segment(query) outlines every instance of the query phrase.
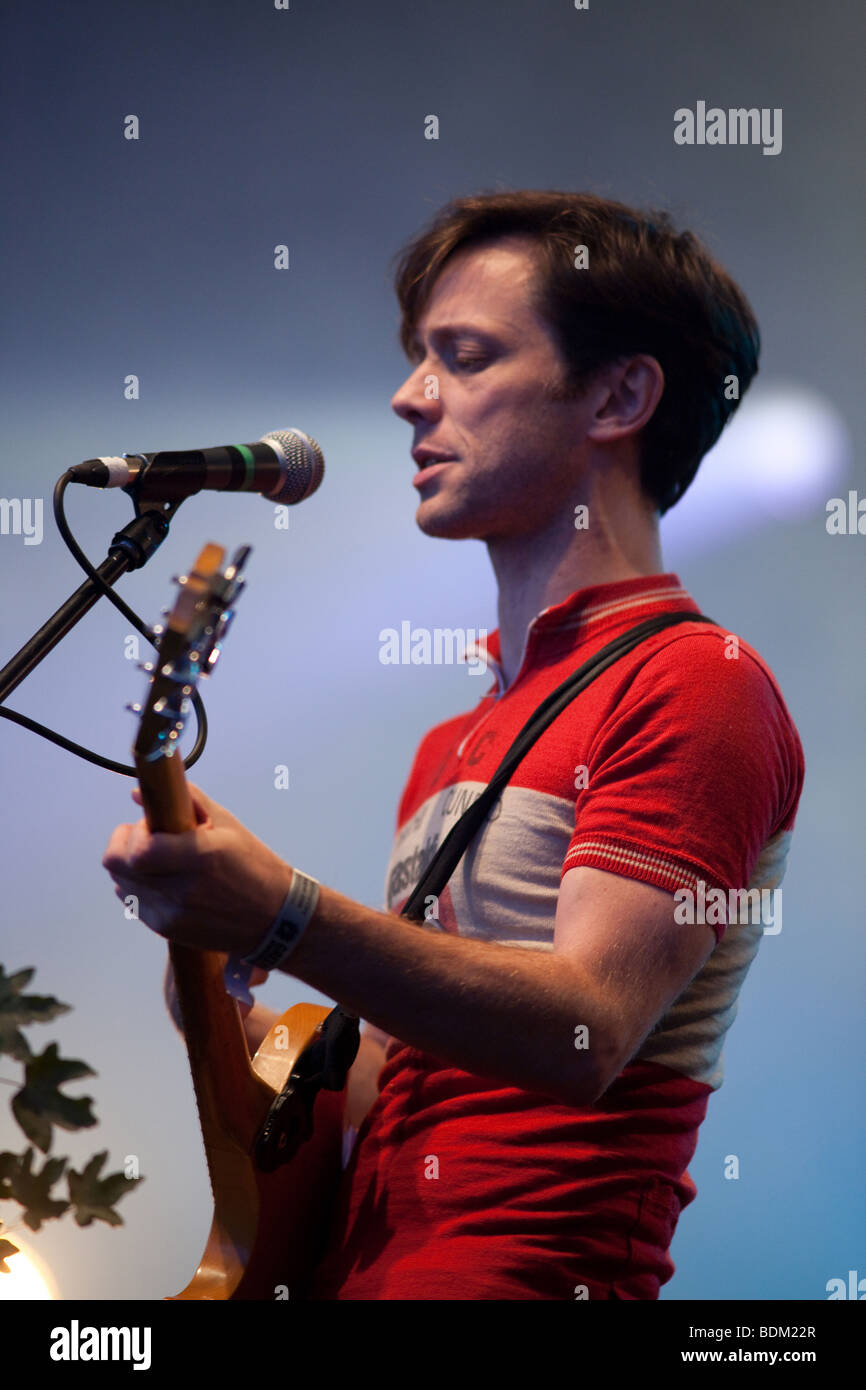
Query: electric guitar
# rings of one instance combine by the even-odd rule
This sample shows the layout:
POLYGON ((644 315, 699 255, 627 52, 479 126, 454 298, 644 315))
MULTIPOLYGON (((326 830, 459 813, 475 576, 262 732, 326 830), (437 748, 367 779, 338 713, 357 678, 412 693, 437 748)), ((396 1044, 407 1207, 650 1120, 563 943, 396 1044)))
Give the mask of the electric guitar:
MULTIPOLYGON (((282 1014, 251 1059, 237 1002, 226 989, 225 955, 170 943, 169 950, 192 1076, 214 1204, 210 1234, 198 1268, 177 1299, 247 1300, 303 1297, 325 1235, 340 1169, 345 1076, 357 1050, 357 1020, 340 1010, 301 1002, 282 1014)), ((178 744, 196 682, 212 669, 243 583, 238 577, 249 552, 244 547, 225 568, 222 548, 207 544, 189 575, 181 577, 176 602, 164 625, 133 752, 147 823, 153 831, 182 832, 195 827, 196 819, 178 744)))

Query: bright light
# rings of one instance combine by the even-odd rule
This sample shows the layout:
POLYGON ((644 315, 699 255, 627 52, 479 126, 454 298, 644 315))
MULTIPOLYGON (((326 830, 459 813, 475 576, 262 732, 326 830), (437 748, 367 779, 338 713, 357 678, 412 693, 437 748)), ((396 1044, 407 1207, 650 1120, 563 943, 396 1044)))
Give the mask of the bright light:
POLYGON ((0 1301, 9 1300, 54 1300, 57 1296, 56 1287, 47 1268, 31 1251, 27 1250, 15 1232, 9 1239, 19 1247, 18 1253, 6 1257, 9 1274, 0 1273, 0 1301))
POLYGON ((684 497, 662 521, 662 541, 676 554, 710 550, 762 526, 824 515, 828 498, 839 494, 851 463, 851 443, 848 429, 833 403, 810 388, 780 383, 753 387, 717 443, 702 462, 694 482, 684 497))

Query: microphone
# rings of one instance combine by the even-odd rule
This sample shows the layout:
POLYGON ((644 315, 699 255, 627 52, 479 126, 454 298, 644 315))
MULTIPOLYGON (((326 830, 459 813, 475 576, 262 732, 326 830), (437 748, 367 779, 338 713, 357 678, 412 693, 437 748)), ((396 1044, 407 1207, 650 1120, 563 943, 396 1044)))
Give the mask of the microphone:
POLYGON ((298 429, 271 431, 255 443, 182 451, 167 451, 90 459, 67 470, 70 481, 101 488, 126 487, 140 501, 168 501, 184 498, 203 490, 247 491, 258 492, 277 504, 292 505, 306 499, 320 486, 324 472, 324 459, 321 448, 312 437, 298 429))

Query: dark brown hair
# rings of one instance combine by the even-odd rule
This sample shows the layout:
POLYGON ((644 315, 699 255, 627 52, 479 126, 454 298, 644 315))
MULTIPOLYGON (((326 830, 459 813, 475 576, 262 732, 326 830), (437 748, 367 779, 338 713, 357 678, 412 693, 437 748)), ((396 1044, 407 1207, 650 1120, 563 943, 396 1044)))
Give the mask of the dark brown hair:
POLYGON ((753 312, 741 290, 690 231, 676 232, 667 212, 637 210, 591 194, 550 191, 504 191, 454 199, 439 211, 427 228, 398 254, 394 282, 402 314, 400 340, 410 360, 417 356, 416 327, 444 262, 456 249, 513 235, 529 236, 535 242, 538 273, 534 291, 535 307, 552 332, 564 362, 563 395, 579 395, 599 368, 638 353, 654 356, 664 372, 665 388, 654 414, 641 433, 641 485, 663 514, 681 497, 694 478, 701 459, 715 442, 740 401, 727 398, 725 377, 735 376, 740 399, 757 372, 761 338, 753 312), (588 247, 588 269, 575 269, 576 247, 588 247))

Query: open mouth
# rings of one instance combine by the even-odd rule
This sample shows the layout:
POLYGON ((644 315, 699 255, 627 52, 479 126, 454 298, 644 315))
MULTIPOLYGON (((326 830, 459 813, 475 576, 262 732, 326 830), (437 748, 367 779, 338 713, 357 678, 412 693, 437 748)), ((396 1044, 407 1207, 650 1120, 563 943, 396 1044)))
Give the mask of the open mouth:
POLYGON ((437 465, 440 463, 454 461, 454 456, 433 454, 435 453, 418 452, 417 454, 413 453, 412 456, 420 469, 437 465))
POLYGON ((425 460, 419 463, 419 470, 412 479, 413 486, 419 487, 431 480, 451 463, 454 459, 437 459, 432 456, 429 460, 425 460))

